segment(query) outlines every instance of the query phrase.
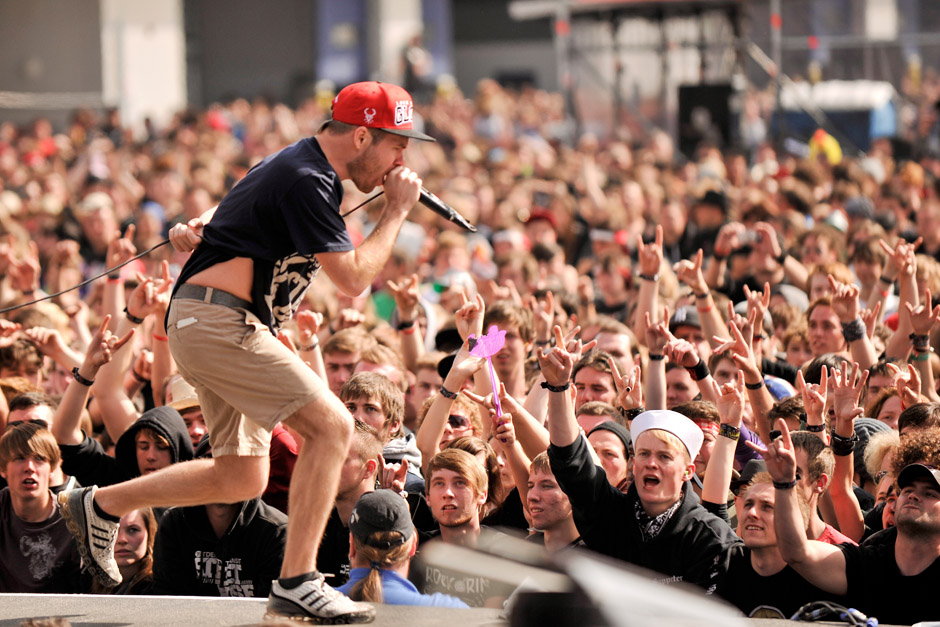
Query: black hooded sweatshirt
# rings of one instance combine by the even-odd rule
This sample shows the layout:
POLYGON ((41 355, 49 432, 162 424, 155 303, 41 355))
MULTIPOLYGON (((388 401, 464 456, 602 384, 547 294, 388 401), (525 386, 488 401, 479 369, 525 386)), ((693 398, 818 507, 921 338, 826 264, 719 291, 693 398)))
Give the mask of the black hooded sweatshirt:
POLYGON ((177 410, 167 406, 161 406, 147 411, 120 436, 116 445, 114 457, 109 456, 98 442, 85 434, 82 443, 75 445, 60 445, 63 472, 76 478, 79 483, 84 486, 96 485, 100 487, 119 483, 140 476, 136 452, 136 435, 143 428, 149 428, 169 442, 172 463, 193 459, 193 447, 185 423, 177 410))
POLYGON ((273 579, 278 578, 286 544, 287 516, 259 498, 240 503, 240 511, 221 538, 217 537, 209 520, 205 506, 177 507, 167 510, 159 526, 154 545, 154 579, 152 594, 224 597, 268 597, 273 579))

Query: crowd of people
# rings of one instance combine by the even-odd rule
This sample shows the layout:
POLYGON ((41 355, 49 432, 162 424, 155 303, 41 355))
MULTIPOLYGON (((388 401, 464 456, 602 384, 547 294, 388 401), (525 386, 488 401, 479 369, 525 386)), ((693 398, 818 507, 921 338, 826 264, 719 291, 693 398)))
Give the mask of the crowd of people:
MULTIPOLYGON (((749 154, 706 143, 680 161, 667 135, 568 142, 562 97, 530 88, 515 93, 484 80, 471 98, 447 88, 416 110, 412 142, 351 131, 353 140, 396 149, 394 174, 348 169, 352 184, 336 191, 339 213, 310 220, 258 212, 229 244, 256 261, 244 289, 217 290, 197 278, 239 255, 207 253, 200 235, 232 226, 225 206, 261 188, 252 179, 316 134, 331 165, 346 130, 329 95, 295 107, 241 99, 179 114, 168 127, 137 136, 112 113, 77 112, 64 130, 41 118, 26 127, 0 123, 0 309, 0 422, 5 425, 0 449, 0 591, 269 597, 276 613, 291 615, 305 559, 315 559, 317 578, 357 601, 460 607, 501 607, 518 583, 421 557, 426 545, 441 543, 498 552, 507 535, 524 538, 545 551, 589 550, 644 567, 663 584, 686 582, 750 615, 791 616, 807 603, 827 600, 900 625, 939 617, 928 591, 940 580, 940 357, 940 168, 936 154, 898 160, 884 138, 858 159, 821 151, 806 161, 764 144, 749 154), (327 274, 306 285, 266 251, 276 237, 295 238, 296 251, 327 274), (479 228, 469 235, 413 202, 422 183, 479 228), (370 275, 333 257, 384 239, 391 253, 370 275), (113 570, 95 554, 94 520, 115 520, 113 570), (180 500, 160 478, 177 464, 192 495, 180 500), (498 331, 505 342, 489 366, 473 347, 498 331), (232 350, 205 352, 212 334, 229 335, 250 326, 232 350), (263 351, 279 356, 265 368, 239 355, 263 351), (302 536, 323 534, 318 548, 298 552, 302 536), (231 313, 204 326, 214 303, 231 313), (289 490, 296 466, 308 490, 289 490), (248 414, 233 428, 215 416, 248 414), (384 183, 387 201, 368 192, 384 183), (285 359, 301 365, 284 378, 285 359), (316 479, 339 488, 323 495, 316 479), (391 206, 403 209, 392 227, 391 206), (69 289, 110 269, 106 277, 69 289)), ((285 184, 277 201, 308 211, 307 184, 285 184)), ((351 604, 351 621, 372 618, 351 604)))

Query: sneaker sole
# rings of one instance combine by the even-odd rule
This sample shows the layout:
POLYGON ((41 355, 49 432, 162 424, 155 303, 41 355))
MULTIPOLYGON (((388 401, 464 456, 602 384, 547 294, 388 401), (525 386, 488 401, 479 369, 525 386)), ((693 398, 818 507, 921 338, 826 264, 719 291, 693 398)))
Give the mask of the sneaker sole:
POLYGON ((65 521, 67 528, 75 539, 81 557, 87 569, 101 585, 110 588, 117 586, 120 582, 115 580, 96 563, 87 545, 86 527, 83 504, 78 512, 73 512, 70 505, 67 492, 61 492, 57 497, 60 513, 65 521), (78 517, 82 518, 79 523, 78 517))
POLYGON ((264 615, 262 624, 270 626, 274 626, 285 623, 289 625, 302 624, 327 625, 337 625, 370 623, 374 621, 375 615, 374 611, 350 614, 330 618, 295 615, 286 615, 277 613, 269 610, 264 615))

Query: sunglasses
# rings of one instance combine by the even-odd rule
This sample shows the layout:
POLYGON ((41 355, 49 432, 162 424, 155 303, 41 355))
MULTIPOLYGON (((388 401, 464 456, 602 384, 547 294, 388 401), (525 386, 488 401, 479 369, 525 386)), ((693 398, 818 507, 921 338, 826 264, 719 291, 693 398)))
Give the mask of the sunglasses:
POLYGON ((470 421, 465 416, 455 415, 448 415, 448 424, 454 429, 458 429, 463 428, 465 429, 470 427, 470 421))

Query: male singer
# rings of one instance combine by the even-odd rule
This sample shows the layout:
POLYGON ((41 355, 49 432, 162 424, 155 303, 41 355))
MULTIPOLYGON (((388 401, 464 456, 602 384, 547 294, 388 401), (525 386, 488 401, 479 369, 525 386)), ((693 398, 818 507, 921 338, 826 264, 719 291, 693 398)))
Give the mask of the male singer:
POLYGON ((321 379, 275 337, 278 329, 292 316, 320 266, 343 293, 359 295, 385 265, 406 215, 420 196, 421 180, 402 163, 409 139, 434 140, 412 128, 412 96, 398 86, 370 81, 348 85, 334 98, 331 117, 314 137, 303 139, 260 162, 226 196, 215 211, 173 229, 169 237, 177 251, 195 251, 182 270, 166 320, 170 349, 182 375, 196 388, 210 434, 213 458, 178 464, 139 479, 99 489, 92 487, 61 494, 60 503, 90 568, 101 582, 116 585, 121 578, 112 555, 120 516, 143 506, 187 506, 216 502, 240 502, 260 495, 267 485, 269 440, 273 427, 282 421, 305 438, 290 487, 290 519, 281 577, 272 585, 266 617, 344 623, 370 622, 375 616, 371 605, 353 602, 327 585, 315 569, 317 549, 330 511, 353 428, 352 416, 321 379), (386 204, 374 229, 355 249, 339 212, 345 178, 365 193, 383 185, 386 204))

